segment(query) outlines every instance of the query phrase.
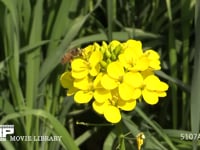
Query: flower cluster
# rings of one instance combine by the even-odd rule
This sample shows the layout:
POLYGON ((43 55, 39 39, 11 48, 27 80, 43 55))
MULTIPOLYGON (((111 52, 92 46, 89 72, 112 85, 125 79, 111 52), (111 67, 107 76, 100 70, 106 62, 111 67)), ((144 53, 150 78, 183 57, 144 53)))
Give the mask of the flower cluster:
POLYGON ((74 95, 74 99, 76 103, 82 104, 91 102, 93 109, 99 114, 104 115, 106 120, 112 123, 118 123, 121 119, 121 110, 128 111, 132 111, 135 107, 138 99, 142 97, 146 103, 153 105, 157 103, 160 97, 165 97, 168 85, 160 80, 154 73, 155 70, 159 70, 161 69, 160 65, 159 54, 153 50, 150 49, 145 51, 142 50, 142 42, 131 39, 123 43, 114 40, 108 44, 106 42, 102 42, 102 46, 96 43, 90 45, 81 50, 81 54, 74 58, 71 62, 71 68, 67 71, 62 74, 60 78, 61 83, 63 87, 67 89, 67 96, 74 95))

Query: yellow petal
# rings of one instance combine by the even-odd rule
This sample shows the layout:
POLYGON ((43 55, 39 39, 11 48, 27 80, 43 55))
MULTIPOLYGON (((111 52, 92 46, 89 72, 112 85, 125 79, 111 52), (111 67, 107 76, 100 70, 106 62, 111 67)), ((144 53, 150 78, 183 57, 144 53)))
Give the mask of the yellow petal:
POLYGON ((140 88, 137 88, 133 90, 133 95, 132 99, 138 99, 141 95, 142 93, 140 88))
POLYGON ((159 85, 160 81, 158 77, 154 75, 149 75, 151 76, 146 77, 144 81, 145 84, 147 89, 152 90, 152 91, 155 90, 159 89, 160 83, 159 85))
POLYGON ((157 92, 158 96, 161 97, 165 97, 167 95, 166 92, 157 92))
POLYGON ((81 90, 89 90, 91 87, 91 83, 88 78, 89 77, 85 77, 87 78, 79 79, 74 80, 74 85, 73 83, 74 87, 75 87, 81 90))
POLYGON ((117 62, 113 62, 109 64, 107 68, 107 72, 109 76, 115 79, 119 80, 123 77, 124 73, 124 70, 122 65, 120 64, 122 63, 117 62))
POLYGON ((132 67, 132 61, 130 55, 126 55, 123 53, 118 56, 120 62, 124 67, 128 69, 132 67))
POLYGON ((103 88, 101 84, 101 80, 103 76, 103 73, 99 73, 94 80, 93 85, 95 89, 99 88, 103 88))
POLYGON ((67 96, 71 96, 77 92, 79 90, 77 88, 73 87, 72 87, 68 89, 67 92, 67 96))
POLYGON ((100 64, 95 65, 97 66, 91 67, 91 70, 90 68, 89 72, 91 76, 95 76, 99 73, 100 69, 100 64))
POLYGON ((103 102, 107 101, 112 98, 112 96, 110 92, 110 91, 103 89, 96 89, 94 93, 94 97, 97 102, 100 103, 105 103, 103 102))
POLYGON ((86 69, 82 71, 73 71, 72 69, 72 77, 76 79, 80 79, 85 78, 88 74, 88 70, 86 69))
POLYGON ((158 60, 152 60, 154 61, 150 61, 149 65, 152 69, 156 70, 160 70, 161 69, 160 65, 160 61, 158 60))
POLYGON ((96 101, 95 100, 92 104, 93 109, 98 113, 101 114, 103 114, 105 109, 104 110, 105 106, 104 108, 105 104, 103 103, 99 103, 96 101))
POLYGON ((93 92, 89 91, 80 91, 76 92, 76 93, 74 97, 75 102, 80 104, 87 103, 91 100, 93 96, 93 92))
POLYGON ((83 70, 88 69, 88 65, 89 65, 87 61, 83 60, 84 59, 76 58, 78 59, 74 59, 71 64, 72 70, 75 71, 80 72, 81 71, 85 71, 83 70))
POLYGON ((148 56, 149 59, 156 60, 157 58, 157 61, 160 57, 158 53, 156 51, 152 50, 146 50, 144 54, 148 56))
POLYGON ((65 88, 71 88, 73 85, 73 81, 74 79, 72 77, 70 72, 65 72, 61 75, 60 79, 61 85, 65 88))
POLYGON ((157 91, 166 91, 168 88, 169 87, 168 84, 167 84, 164 82, 160 82, 159 85, 159 90, 157 91))
POLYGON ((147 89, 154 91, 166 91, 168 89, 168 85, 165 83, 160 81, 158 77, 154 75, 149 75, 151 76, 146 77, 144 81, 145 84, 147 89))
POLYGON ((137 49, 142 50, 142 43, 140 41, 136 41, 136 40, 131 39, 127 41, 126 44, 129 48, 130 47, 137 49))
POLYGON ((146 55, 150 62, 149 63, 149 67, 150 67, 155 70, 160 70, 161 69, 160 64, 159 58, 161 57, 159 55, 156 51, 152 50, 147 50, 144 54, 146 55))
POLYGON ((148 90, 144 89, 142 92, 142 95, 146 103, 153 105, 157 103, 158 103, 158 96, 156 92, 152 92, 148 90))
POLYGON ((134 88, 124 83, 123 83, 119 85, 119 94, 121 98, 122 99, 126 101, 132 99, 133 95, 133 92, 134 88))
POLYGON ((138 71, 143 71, 147 69, 149 65, 149 59, 148 61, 147 57, 140 57, 137 61, 134 67, 133 66, 133 70, 138 71))
POLYGON ((118 103, 118 107, 123 110, 126 111, 131 111, 135 108, 136 104, 136 100, 125 101, 119 100, 118 103))
POLYGON ((144 78, 148 77, 146 76, 154 75, 154 73, 152 69, 148 69, 146 70, 141 72, 141 74, 143 77, 144 78))
POLYGON ((117 107, 110 105, 106 105, 108 106, 103 109, 105 109, 104 112, 104 116, 108 122, 114 123, 118 123, 121 119, 121 115, 120 111, 117 107))
POLYGON ((136 72, 129 72, 125 74, 123 79, 123 83, 124 82, 131 86, 135 88, 141 87, 143 83, 143 78, 141 74, 142 73, 136 72))
POLYGON ((101 81, 101 85, 104 86, 102 87, 108 90, 111 90, 117 87, 118 85, 118 81, 117 81, 114 79, 110 77, 106 74, 102 77, 101 81))
POLYGON ((131 51, 132 54, 128 57, 132 56, 130 57, 134 58, 134 61, 138 59, 143 53, 142 47, 142 43, 140 41, 132 40, 128 40, 126 43, 126 44, 128 48, 126 49, 125 53, 129 51, 129 53, 126 54, 131 54, 130 53, 131 51))
POLYGON ((89 63, 91 67, 93 67, 97 65, 102 59, 102 57, 103 57, 101 52, 99 51, 94 51, 90 57, 89 59, 89 63))
POLYGON ((89 45, 82 50, 82 55, 84 59, 88 59, 91 55, 94 50, 94 45, 89 45))

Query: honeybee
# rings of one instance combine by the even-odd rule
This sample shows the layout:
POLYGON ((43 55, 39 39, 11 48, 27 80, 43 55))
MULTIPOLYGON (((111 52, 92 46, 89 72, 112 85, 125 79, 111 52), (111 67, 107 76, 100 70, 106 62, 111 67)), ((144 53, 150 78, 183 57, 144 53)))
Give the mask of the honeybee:
POLYGON ((63 65, 72 61, 74 57, 80 56, 81 54, 81 49, 79 48, 75 48, 71 49, 67 52, 65 53, 61 60, 61 64, 63 64, 63 65))

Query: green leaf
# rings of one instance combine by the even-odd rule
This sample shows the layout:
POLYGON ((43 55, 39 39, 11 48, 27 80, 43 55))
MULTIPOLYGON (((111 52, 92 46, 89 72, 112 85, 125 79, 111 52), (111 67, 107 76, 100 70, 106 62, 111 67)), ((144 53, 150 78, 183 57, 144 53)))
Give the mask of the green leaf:
MULTIPOLYGON (((200 129, 200 108, 199 110, 200 102, 200 94, 199 90, 200 84, 200 56, 200 35, 200 1, 197 1, 196 7, 195 20, 195 33, 196 37, 195 50, 194 66, 193 73, 192 81, 191 92, 191 107, 190 105, 191 111, 191 124, 192 132, 195 133, 199 133, 200 129)), ((197 150, 197 141, 194 141, 194 145, 193 150, 197 150)))
POLYGON ((103 144, 103 150, 112 150, 113 148, 114 143, 117 137, 116 128, 110 132, 106 138, 103 144))

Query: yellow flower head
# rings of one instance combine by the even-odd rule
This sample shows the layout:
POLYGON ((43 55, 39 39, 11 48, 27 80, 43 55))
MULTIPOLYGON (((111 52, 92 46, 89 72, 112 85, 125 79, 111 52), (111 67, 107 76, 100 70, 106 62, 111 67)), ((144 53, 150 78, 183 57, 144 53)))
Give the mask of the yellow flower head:
POLYGON ((130 111, 134 109, 136 105, 136 100, 124 101, 121 99, 119 95, 117 90, 115 89, 110 92, 111 96, 106 100, 103 102, 102 103, 96 100, 94 101, 92 105, 94 110, 98 113, 104 115, 105 119, 109 122, 114 123, 118 123, 121 119, 121 115, 120 110, 130 111))
POLYGON ((92 106, 95 111, 99 114, 103 115, 108 122, 113 123, 118 123, 121 119, 121 111, 131 111, 135 108, 137 100, 142 97, 146 103, 153 105, 158 103, 160 97, 165 97, 168 89, 168 85, 160 80, 154 73, 155 70, 160 70, 160 58, 159 54, 155 51, 150 49, 143 52, 142 47, 142 42, 131 39, 123 43, 116 40, 111 41, 108 45, 106 42, 102 42, 102 45, 95 43, 84 48, 83 48, 79 57, 75 57, 71 62, 71 69, 61 75, 60 80, 62 86, 67 89, 67 96, 74 95, 74 102, 81 104, 88 103, 92 100, 92 106))

